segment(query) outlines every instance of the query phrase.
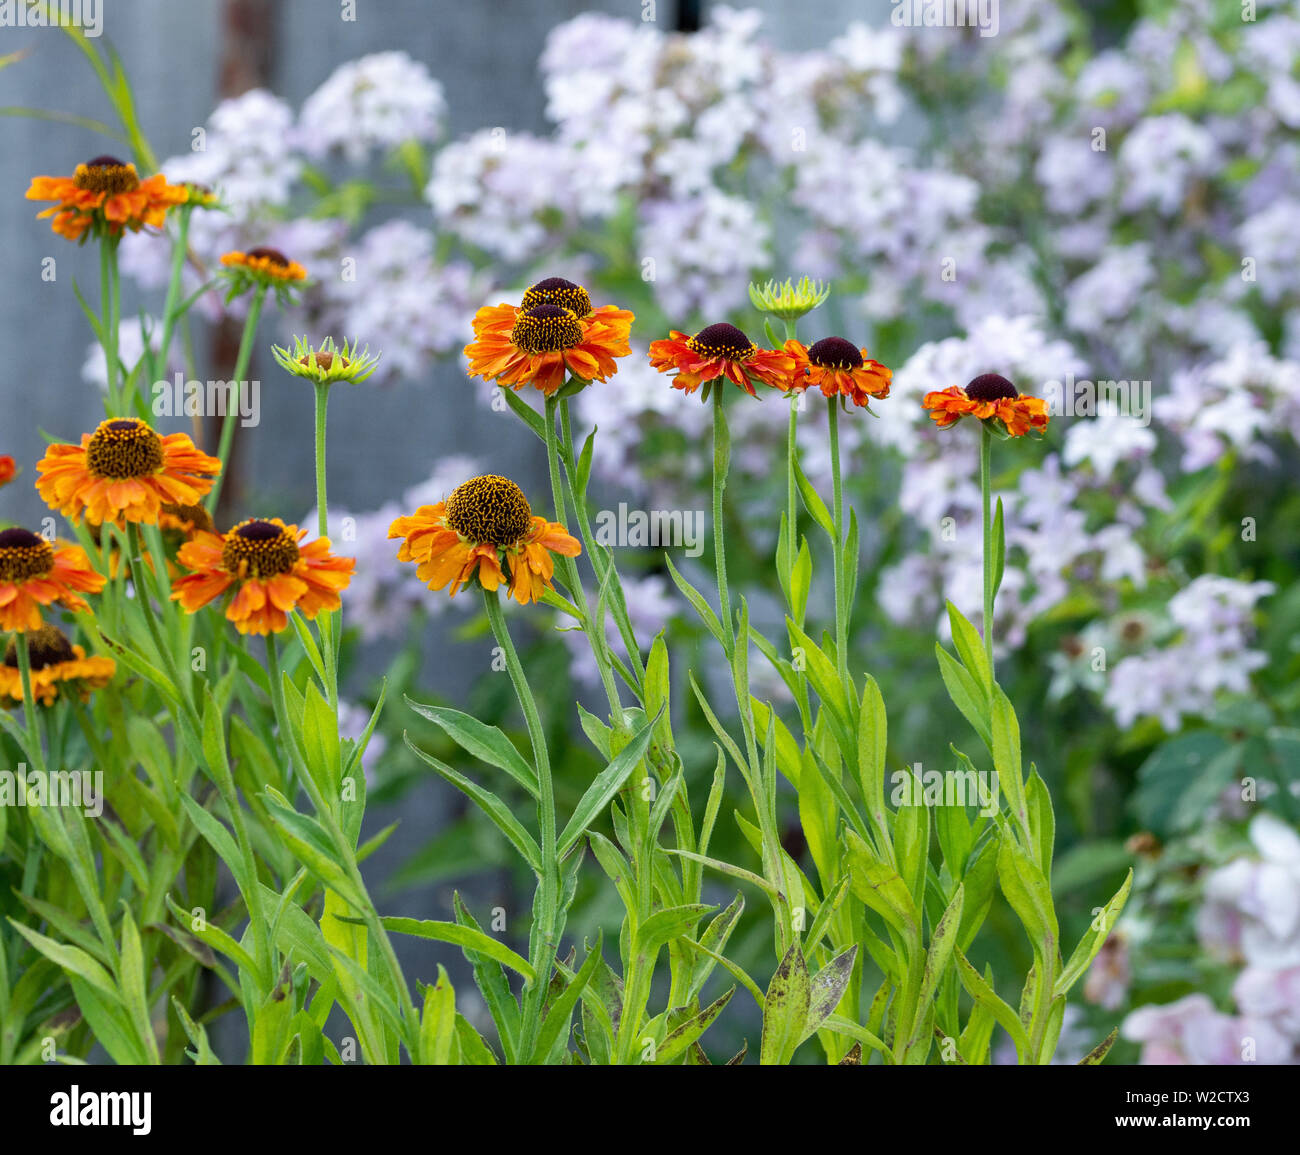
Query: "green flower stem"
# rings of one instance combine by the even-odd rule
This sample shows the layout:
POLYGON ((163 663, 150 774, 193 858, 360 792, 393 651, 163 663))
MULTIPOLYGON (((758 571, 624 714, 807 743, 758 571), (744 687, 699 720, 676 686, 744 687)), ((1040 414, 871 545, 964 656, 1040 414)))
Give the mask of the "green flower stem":
POLYGON ((505 655, 508 669, 530 736, 539 788, 537 811, 543 867, 538 931, 535 936, 533 985, 525 992, 519 1054, 525 1058, 531 1055, 541 1024, 541 1012, 558 946, 560 919, 560 870, 558 856, 556 810, 552 777, 544 732, 536 703, 508 630, 498 594, 483 591, 485 609, 494 637, 505 655))
POLYGON ((24 705, 24 714, 28 735, 29 755, 37 764, 35 768, 44 775, 46 769, 36 704, 32 693, 29 642, 25 632, 17 631, 14 635, 15 647, 17 654, 24 705))
POLYGON ((848 617, 849 591, 845 588, 843 502, 840 456, 839 426, 840 396, 836 394, 828 399, 829 430, 832 476, 832 517, 834 533, 834 579, 836 650, 839 676, 846 693, 851 693, 852 687, 848 672, 848 617))
MULTIPOLYGON (((246 318, 233 376, 236 388, 239 389, 247 371, 268 287, 262 285, 255 290, 246 318)), ((225 416, 220 438, 218 456, 221 463, 221 469, 207 498, 206 506, 210 514, 215 512, 219 498, 226 476, 235 427, 239 419, 239 407, 237 403, 225 416)))
POLYGON ((106 237, 100 242, 102 331, 103 345, 106 363, 107 403, 110 416, 122 416, 125 399, 119 394, 118 381, 119 369, 118 346, 120 303, 117 261, 117 239, 106 237))
POLYGON ((626 602, 616 564, 611 557, 607 558, 594 540, 585 500, 580 500, 576 492, 577 463, 573 439, 568 398, 560 400, 559 409, 561 424, 561 451, 565 467, 564 481, 566 494, 577 515, 579 534, 601 587, 608 579, 610 588, 609 607, 628 653, 628 659, 635 676, 634 689, 639 693, 645 677, 645 669, 640 650, 626 607, 626 602))
POLYGON ((991 514, 991 459, 992 435, 987 426, 981 424, 980 459, 980 479, 982 499, 983 539, 983 639, 990 670, 993 670, 993 608, 994 598, 993 581, 993 528, 991 514))
MULTIPOLYGON (((581 614, 602 683, 610 704, 612 718, 616 726, 623 726, 623 713, 602 624, 593 620, 575 559, 561 556, 559 560, 564 579, 581 614)), ((562 525, 566 525, 565 490, 561 468, 561 455, 556 426, 559 402, 553 395, 545 399, 544 433, 555 520, 562 525)), ((585 512, 571 490, 569 498, 580 523, 586 522, 585 512)), ((583 540, 599 582, 604 580, 584 533, 583 540)))
MULTIPOLYGON (((797 431, 799 407, 804 393, 792 391, 790 397, 790 409, 787 440, 786 500, 787 518, 787 555, 778 561, 785 569, 785 578, 787 582, 798 551, 798 528, 795 465, 797 449, 797 431)), ((786 320, 784 324, 786 340, 797 340, 797 320, 786 320)))
POLYGON ((727 640, 727 658, 731 659, 735 643, 735 628, 732 619, 726 566, 723 503, 730 457, 729 437, 723 406, 725 382, 720 379, 713 382, 713 441, 712 512, 716 577, 718 587, 721 623, 727 640))
MULTIPOLYGON (((314 386, 315 394, 314 402, 315 470, 318 533, 321 538, 328 538, 327 469, 326 443, 327 427, 327 410, 330 384, 316 382, 314 386)), ((326 689, 331 707, 337 714, 338 706, 338 682, 337 665, 339 642, 339 620, 332 610, 322 610, 318 616, 318 628, 322 643, 328 681, 326 689)))
POLYGON ((180 208, 178 235, 173 251, 169 282, 164 308, 162 333, 158 356, 159 360, 155 367, 155 376, 160 378, 166 367, 166 359, 175 326, 183 271, 188 249, 188 238, 191 220, 194 208, 191 204, 180 208))

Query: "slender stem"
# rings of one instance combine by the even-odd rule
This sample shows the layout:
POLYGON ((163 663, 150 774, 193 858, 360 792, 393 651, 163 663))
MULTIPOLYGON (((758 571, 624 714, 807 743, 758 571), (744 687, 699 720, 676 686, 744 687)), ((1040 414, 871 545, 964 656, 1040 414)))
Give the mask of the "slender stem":
POLYGON ((712 511, 716 575, 719 595, 720 615, 725 637, 729 639, 727 649, 730 660, 735 640, 726 567, 723 503, 730 457, 729 438, 723 407, 725 382, 720 379, 713 383, 713 444, 712 511))
POLYGON ((540 1027, 541 1011, 558 945, 560 886, 555 798, 548 753, 539 712, 505 622, 498 595, 484 590, 484 606, 495 638, 503 653, 529 733, 538 779, 539 794, 537 808, 543 871, 541 880, 540 925, 536 937, 533 984, 526 993, 519 1054, 526 1058, 531 1055, 540 1027))
POLYGON ((585 502, 576 492, 577 464, 573 440, 570 411, 567 398, 560 401, 561 435, 560 449, 565 467, 564 482, 568 500, 575 512, 580 536, 599 584, 603 587, 608 573, 611 593, 609 604, 627 651, 630 665, 635 675, 638 694, 640 685, 644 680, 645 670, 636 636, 626 609, 626 602, 616 564, 596 547, 585 502))
POLYGON ((119 363, 118 354, 119 319, 119 284, 117 274, 117 239, 105 237, 101 242, 101 288, 102 332, 106 366, 107 397, 110 414, 114 416, 121 415, 125 400, 119 393, 118 386, 119 363))
POLYGON ((157 376, 161 376, 166 368, 166 360, 177 318, 177 305, 179 301, 183 270, 188 249, 188 238, 193 206, 187 205, 180 209, 178 235, 173 252, 169 283, 164 307, 163 326, 159 351, 159 363, 156 367, 157 376))
MULTIPOLYGON (((623 714, 608 652, 608 643, 602 632, 604 624, 593 621, 585 591, 574 558, 560 557, 560 562, 565 581, 581 614, 601 680, 611 707, 611 713, 617 724, 622 725, 623 714)), ((567 521, 565 510, 565 485, 561 469, 561 450, 557 436, 556 423, 559 401, 554 397, 547 397, 545 403, 545 441, 555 520, 562 525, 567 521)), ((585 512, 575 493, 570 486, 569 499, 580 524, 586 521, 585 512)), ((597 558, 584 534, 584 544, 599 582, 603 582, 603 576, 597 562, 597 558)))
MULTIPOLYGON (((797 431, 799 407, 806 393, 791 390, 787 441, 786 498, 787 524, 787 555, 778 561, 785 569, 785 580, 788 581, 795 559, 798 555, 798 519, 797 515, 795 465, 797 449, 797 431)), ((797 339, 797 320, 786 320, 785 333, 787 341, 797 339)))
MULTIPOLYGON (((321 538, 328 538, 327 467, 326 440, 327 434, 327 410, 330 384, 317 382, 314 386, 314 425, 315 471, 318 533, 321 538)), ((319 613, 318 628, 324 647, 324 659, 328 676, 327 690, 331 707, 337 711, 338 703, 337 675, 338 633, 334 612, 327 609, 319 613)))
POLYGON ((993 670, 993 608, 994 598, 993 581, 993 530, 991 514, 991 456, 992 436, 987 427, 982 426, 980 448, 980 478, 982 501, 983 539, 983 616, 982 629, 985 648, 990 670, 993 670))
POLYGON ((848 671, 848 619, 847 604, 848 592, 845 588, 843 505, 839 434, 840 396, 836 394, 828 398, 829 431, 832 477, 832 515, 834 534, 834 576, 836 644, 838 671, 846 693, 851 689, 848 671))
POLYGON ((14 636, 18 660, 23 697, 25 718, 28 734, 29 754, 37 764, 36 769, 44 774, 45 766, 36 704, 32 695, 29 639, 25 632, 19 631, 14 636))
MULTIPOLYGON (((265 298, 268 290, 265 286, 259 286, 254 293, 245 322, 233 375, 236 390, 241 390, 247 372, 265 298)), ((207 498, 207 508, 210 514, 215 511, 226 476, 235 427, 240 417, 240 406, 236 402, 225 415, 220 438, 218 456, 221 463, 221 469, 207 498)))
POLYGON ((328 537, 328 516, 326 482, 326 447, 328 395, 330 386, 324 383, 316 383, 314 387, 315 391, 315 476, 319 536, 328 537))

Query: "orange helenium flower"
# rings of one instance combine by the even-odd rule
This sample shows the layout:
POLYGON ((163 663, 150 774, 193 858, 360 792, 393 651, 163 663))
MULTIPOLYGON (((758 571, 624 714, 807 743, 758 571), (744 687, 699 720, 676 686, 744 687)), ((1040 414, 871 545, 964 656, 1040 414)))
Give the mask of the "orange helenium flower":
POLYGON ((470 363, 468 375, 482 377, 516 389, 530 384, 549 396, 561 388, 567 375, 587 381, 604 381, 617 372, 616 359, 630 354, 629 336, 633 313, 610 305, 593 308, 585 288, 563 278, 553 277, 537 282, 526 291, 518 307, 505 304, 480 308, 472 321, 476 339, 463 350, 470 363))
POLYGON ((1040 434, 1045 430, 1049 419, 1046 401, 1020 393, 1010 381, 998 374, 983 374, 973 379, 966 387, 956 386, 926 394, 923 400, 924 408, 930 411, 932 419, 941 429, 953 425, 963 417, 970 416, 980 420, 996 420, 1004 427, 1007 434, 1016 438, 1031 433, 1040 434))
POLYGON ((724 378, 756 397, 755 381, 783 390, 788 390, 795 365, 795 358, 787 351, 760 349, 752 343, 742 330, 728 323, 717 323, 707 327, 692 337, 678 331, 671 331, 670 338, 652 341, 649 351, 650 365, 661 372, 675 371, 671 386, 690 394, 704 384, 724 378))
MULTIPOLYGON (((98 656, 87 658, 83 647, 73 644, 55 627, 46 625, 24 635, 29 650, 31 691, 34 699, 49 707, 62 694, 74 694, 82 700, 88 699, 91 691, 102 688, 110 682, 116 671, 116 664, 112 659, 98 656)), ((9 640, 0 670, 0 699, 7 698, 16 704, 24 700, 17 645, 22 643, 16 635, 9 640)))
POLYGON ((7 484, 16 476, 17 470, 16 464, 14 458, 8 455, 0 455, 0 486, 7 484))
POLYGON ((389 538, 403 538, 397 560, 417 562, 417 576, 433 590, 450 586, 449 595, 454 597, 461 587, 476 576, 483 589, 493 592, 508 581, 509 594, 521 604, 536 603, 551 586, 554 572, 553 553, 574 558, 581 552, 581 546, 560 524, 532 515, 530 504, 516 483, 497 475, 484 475, 467 481, 452 492, 446 501, 420 507, 414 515, 397 518, 390 526, 389 538))
POLYGON ((859 407, 867 407, 872 399, 883 399, 889 396, 892 377, 892 370, 868 356, 867 351, 840 337, 827 337, 808 347, 793 339, 786 341, 784 348, 796 361, 790 384, 791 389, 801 391, 811 386, 818 387, 827 398, 843 395, 859 407))
POLYGON ((116 418, 103 421, 93 434, 83 434, 80 445, 52 444, 36 468, 41 475, 35 485, 45 502, 75 522, 83 516, 92 524, 133 522, 156 524, 163 504, 192 505, 208 492, 220 468, 220 460, 197 449, 188 435, 177 433, 161 436, 138 418, 116 418))
POLYGON ((91 608, 79 593, 99 593, 107 580, 91 568, 85 551, 77 545, 56 546, 26 529, 13 527, 0 532, 0 630, 38 630, 43 623, 41 607, 57 603, 73 611, 87 611, 91 608))
POLYGON ((26 194, 26 199, 56 202, 38 215, 38 219, 53 215, 52 230, 70 240, 80 240, 90 228, 102 228, 110 235, 120 235, 125 228, 136 232, 145 227, 162 228, 168 208, 186 202, 189 194, 184 187, 170 185, 161 173, 140 181, 134 165, 109 156, 100 156, 78 166, 72 177, 35 176, 26 194))
POLYGON ((242 634, 279 633, 288 627, 287 613, 295 610, 312 620, 321 610, 336 610, 340 605, 340 592, 348 586, 356 561, 331 555, 329 538, 319 538, 305 545, 298 545, 307 532, 277 519, 250 519, 240 523, 223 535, 200 530, 178 550, 178 561, 192 572, 175 582, 171 596, 190 614, 232 590, 236 591, 224 614, 242 634))
POLYGON ((235 271, 244 273, 251 279, 274 284, 302 281, 306 279, 307 273, 302 265, 289 259, 277 249, 266 247, 251 248, 247 253, 240 251, 230 251, 220 258, 222 265, 235 271))

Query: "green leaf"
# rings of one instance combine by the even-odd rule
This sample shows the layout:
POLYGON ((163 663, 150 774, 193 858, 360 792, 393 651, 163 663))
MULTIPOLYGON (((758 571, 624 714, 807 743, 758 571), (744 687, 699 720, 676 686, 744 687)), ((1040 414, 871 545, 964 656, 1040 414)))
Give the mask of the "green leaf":
POLYGON ((456 1023, 455 992, 443 966, 439 963, 437 981, 424 989, 424 1003, 420 1027, 419 1064, 444 1066, 452 1064, 456 1040, 456 1023))
POLYGON ((531 982, 535 972, 528 961, 500 942, 480 931, 458 923, 390 916, 380 918, 382 926, 392 932, 461 946, 465 950, 508 966, 531 982))
POLYGON ((833 542, 836 537, 833 520, 825 503, 802 471, 796 455, 792 460, 797 486, 804 505, 810 516, 833 542))
POLYGON ((983 641, 977 629, 949 600, 946 604, 954 645, 964 666, 975 678, 978 685, 983 691, 983 701, 987 710, 988 697, 991 692, 993 677, 983 641))
POLYGON ((997 1022, 1011 1037, 1021 1062, 1026 1061, 1030 1054, 1030 1044, 1018 1015, 1008 1004, 997 995, 992 986, 970 963, 959 949, 955 953, 958 966, 958 973, 967 992, 976 1002, 988 1010, 997 1022))
POLYGON ((1022 767, 1019 724, 1010 701, 1000 687, 995 686, 992 700, 991 747, 1001 793, 1006 798, 1009 810, 1020 832, 1028 834, 1029 826, 1022 767))
POLYGON ((919 1047, 922 1057, 929 1052, 930 1032, 922 1033, 928 1014, 932 1009, 939 985, 945 974, 954 952, 964 904, 964 889, 959 883, 947 908, 932 933, 925 964, 915 1017, 912 1024, 907 1046, 909 1052, 919 1047))
POLYGON ((443 762, 414 744, 405 730, 402 736, 407 746, 420 758, 435 769, 438 773, 471 798, 497 826, 519 852, 529 866, 540 876, 542 872, 541 852, 536 842, 501 799, 494 794, 453 770, 443 762))
POLYGON ((1093 919, 1089 927, 1070 957, 1057 981, 1054 991, 1055 996, 1063 996, 1084 975, 1104 943, 1124 907, 1132 885, 1133 872, 1130 868, 1119 890, 1093 919))
POLYGON ((536 800, 539 796, 539 788, 534 770, 500 729, 481 722, 470 715, 449 708, 418 703, 406 696, 406 702, 416 712, 435 723, 464 750, 480 760, 507 772, 536 800))
POLYGON ((649 959, 664 945, 687 933, 705 916, 714 910, 716 906, 701 904, 688 904, 657 911, 636 928, 635 940, 635 952, 649 959))
POLYGON ((601 937, 598 933, 596 944, 590 951, 582 967, 557 998, 552 1002, 550 1010, 542 1024, 533 1053, 529 1060, 530 1064, 540 1062, 548 1055, 563 1033, 567 1033, 574 1006, 601 961, 601 937))
POLYGON ((1099 1065, 1103 1062, 1119 1035, 1119 1027, 1112 1029, 1102 1042, 1081 1059, 1078 1065, 1099 1065))
POLYGON ((992 737, 988 718, 984 710, 984 699, 977 681, 969 672, 940 645, 936 643, 935 650, 942 678, 950 698, 986 745, 992 748, 992 737))
POLYGON ((575 808, 573 814, 558 838, 558 856, 564 858, 586 831, 587 827, 597 818, 644 757, 660 714, 640 729, 628 744, 590 784, 575 808))
POLYGON ((811 988, 805 961, 799 944, 795 943, 788 950, 773 975, 764 999, 760 1060, 762 1065, 784 1065, 789 1062, 802 1039, 810 1008, 811 988))
POLYGON ((718 617, 698 590, 678 572, 670 557, 665 553, 664 558, 674 582, 713 636, 725 650, 730 648, 730 642, 718 617))
POLYGON ((892 927, 910 938, 916 936, 918 929, 918 914, 907 885, 897 869, 875 859, 867 844, 850 828, 844 832, 852 892, 865 905, 879 914, 892 927))
POLYGON ((997 865, 999 883, 1004 895, 1020 920, 1037 956, 1050 962, 1058 948, 1059 931, 1049 885, 1035 862, 1013 837, 1003 835, 999 843, 997 865))
POLYGON ((1044 876, 1050 884, 1054 846, 1055 822, 1050 795, 1045 784, 1032 765, 1026 791, 1026 799, 1030 832, 1036 859, 1044 876))
POLYGON ((733 985, 720 997, 670 1032, 657 1049, 657 1063, 662 1064, 672 1061, 680 1055, 697 1040, 720 1014, 732 997, 736 989, 733 985))
POLYGON ((996 504, 992 532, 993 559, 992 570, 992 593, 995 600, 1003 580, 1005 565, 1005 533, 1004 514, 1002 497, 998 496, 996 504))
POLYGON ((800 1042, 804 1041, 824 1025, 828 1017, 833 1014, 843 997, 852 976, 858 948, 855 944, 831 959, 810 980, 809 1007, 800 1042))

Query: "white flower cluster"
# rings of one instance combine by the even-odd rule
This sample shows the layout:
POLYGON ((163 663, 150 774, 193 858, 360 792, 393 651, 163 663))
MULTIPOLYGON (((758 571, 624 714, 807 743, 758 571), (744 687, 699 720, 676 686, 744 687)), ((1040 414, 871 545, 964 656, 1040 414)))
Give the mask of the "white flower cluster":
POLYGON ((1300 1057, 1300 836, 1288 825, 1267 812, 1254 817, 1248 830, 1256 853, 1235 859, 1209 875, 1197 921, 1198 937, 1206 950, 1228 961, 1245 963, 1232 988, 1237 1014, 1221 1013, 1204 994, 1190 995, 1169 1005, 1141 1007, 1126 1018, 1122 1030, 1125 1037, 1141 1043, 1143 1063, 1179 1064, 1295 1063, 1300 1057))

